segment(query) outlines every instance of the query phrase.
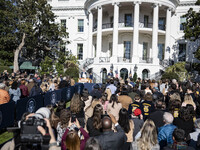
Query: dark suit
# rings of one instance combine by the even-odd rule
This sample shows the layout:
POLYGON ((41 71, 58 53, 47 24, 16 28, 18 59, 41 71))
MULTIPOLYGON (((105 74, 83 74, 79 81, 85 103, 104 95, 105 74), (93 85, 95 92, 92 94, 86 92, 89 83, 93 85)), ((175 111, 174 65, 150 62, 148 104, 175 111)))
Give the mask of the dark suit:
POLYGON ((111 131, 106 131, 101 134, 101 135, 96 137, 100 144, 103 150, 121 150, 123 145, 124 145, 125 142, 126 144, 127 138, 123 130, 120 126, 121 125, 118 125, 116 126, 117 132, 111 131))

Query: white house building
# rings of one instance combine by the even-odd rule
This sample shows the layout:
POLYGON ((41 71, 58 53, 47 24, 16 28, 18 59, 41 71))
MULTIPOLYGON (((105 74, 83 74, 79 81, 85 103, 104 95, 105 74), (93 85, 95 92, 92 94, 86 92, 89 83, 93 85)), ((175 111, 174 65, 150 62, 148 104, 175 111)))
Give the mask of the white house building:
POLYGON ((137 73, 138 77, 145 78, 156 78, 162 70, 172 62, 185 61, 195 61, 193 53, 200 44, 200 41, 192 42, 185 40, 183 31, 185 27, 180 24, 186 20, 182 17, 191 7, 198 11, 200 10, 199 6, 195 6, 196 0, 48 0, 49 4, 53 7, 53 11, 57 17, 57 22, 65 26, 68 33, 70 44, 66 44, 66 49, 76 55, 80 62, 80 67, 88 70, 92 69, 97 82, 102 80, 110 72, 110 68, 114 72, 114 76, 118 74, 123 77, 128 77, 129 73, 137 73))

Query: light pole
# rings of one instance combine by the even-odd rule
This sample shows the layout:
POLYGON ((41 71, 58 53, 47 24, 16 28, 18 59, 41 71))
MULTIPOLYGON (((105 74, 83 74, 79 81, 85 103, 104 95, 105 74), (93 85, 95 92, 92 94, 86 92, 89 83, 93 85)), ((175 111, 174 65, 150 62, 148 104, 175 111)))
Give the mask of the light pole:
POLYGON ((134 73, 136 73, 138 68, 137 65, 138 64, 135 64, 134 69, 134 73))
POLYGON ((113 71, 114 65, 113 67, 113 63, 112 65, 111 63, 110 70, 113 71))
POLYGON ((134 68, 134 72, 133 81, 136 82, 137 78, 137 70, 138 68, 136 64, 135 64, 134 68))

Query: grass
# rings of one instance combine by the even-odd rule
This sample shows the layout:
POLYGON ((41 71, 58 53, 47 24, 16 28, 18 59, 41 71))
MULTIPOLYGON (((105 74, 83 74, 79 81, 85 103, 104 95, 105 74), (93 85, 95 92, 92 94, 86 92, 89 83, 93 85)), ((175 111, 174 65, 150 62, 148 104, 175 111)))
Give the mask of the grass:
POLYGON ((11 132, 6 132, 8 131, 1 133, 0 136, 0 145, 1 145, 10 140, 13 138, 13 133, 11 132))

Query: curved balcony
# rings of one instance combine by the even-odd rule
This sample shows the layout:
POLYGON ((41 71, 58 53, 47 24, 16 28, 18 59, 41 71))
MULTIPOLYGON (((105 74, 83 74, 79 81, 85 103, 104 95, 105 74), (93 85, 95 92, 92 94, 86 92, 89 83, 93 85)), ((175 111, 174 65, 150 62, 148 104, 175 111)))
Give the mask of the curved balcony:
MULTIPOLYGON (((134 24, 132 22, 128 23, 124 22, 119 22, 118 24, 118 28, 119 32, 123 32, 124 31, 133 32, 133 30, 134 24)), ((146 33, 150 34, 152 33, 153 23, 149 23, 139 22, 139 31, 142 33, 146 33)), ((111 23, 103 23, 102 26, 102 32, 107 32, 109 33, 107 34, 111 34, 113 30, 113 25, 115 24, 111 23)), ((160 35, 164 35, 165 33, 165 25, 163 24, 159 24, 158 27, 158 34, 160 35)), ((96 34, 97 32, 97 26, 96 24, 93 28, 93 34, 96 34)), ((103 33, 105 34, 107 33, 103 33)))

